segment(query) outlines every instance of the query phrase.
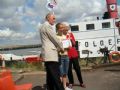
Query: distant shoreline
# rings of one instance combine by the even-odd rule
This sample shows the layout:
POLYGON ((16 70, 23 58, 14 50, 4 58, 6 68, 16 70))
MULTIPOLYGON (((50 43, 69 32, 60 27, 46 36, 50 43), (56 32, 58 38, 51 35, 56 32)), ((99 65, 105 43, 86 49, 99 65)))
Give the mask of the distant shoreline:
POLYGON ((39 44, 35 44, 37 45, 22 45, 12 46, 4 47, 0 48, 0 51, 4 51, 15 50, 22 49, 35 48, 39 48, 43 45, 39 44))

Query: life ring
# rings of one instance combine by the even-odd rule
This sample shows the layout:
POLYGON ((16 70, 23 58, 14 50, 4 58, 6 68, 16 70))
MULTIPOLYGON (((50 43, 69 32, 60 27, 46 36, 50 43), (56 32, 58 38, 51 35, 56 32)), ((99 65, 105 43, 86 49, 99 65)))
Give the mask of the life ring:
POLYGON ((109 56, 109 57, 111 61, 116 63, 119 62, 120 62, 120 52, 114 51, 110 53, 109 56))

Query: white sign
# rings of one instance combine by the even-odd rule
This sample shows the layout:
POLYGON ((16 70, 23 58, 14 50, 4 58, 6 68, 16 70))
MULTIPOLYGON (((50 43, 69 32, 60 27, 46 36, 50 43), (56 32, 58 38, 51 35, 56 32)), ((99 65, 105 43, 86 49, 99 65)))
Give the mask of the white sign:
POLYGON ((116 37, 116 42, 115 40, 114 42, 115 38, 113 37, 110 37, 106 38, 102 38, 90 39, 80 40, 78 41, 79 45, 80 57, 82 58, 87 56, 88 55, 83 53, 84 50, 88 50, 92 52, 92 53, 89 54, 89 57, 98 57, 103 56, 103 54, 99 52, 100 48, 103 48, 108 47, 108 50, 115 51, 116 48, 117 50, 117 47, 120 47, 120 37, 116 37))
POLYGON ((69 48, 71 45, 71 41, 68 39, 64 39, 63 41, 62 39, 63 48, 69 48))

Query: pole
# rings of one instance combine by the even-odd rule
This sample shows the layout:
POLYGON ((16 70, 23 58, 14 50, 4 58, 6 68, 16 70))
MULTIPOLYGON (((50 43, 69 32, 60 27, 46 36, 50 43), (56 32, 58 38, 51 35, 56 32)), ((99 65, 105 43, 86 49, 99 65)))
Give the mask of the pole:
POLYGON ((114 39, 115 45, 114 43, 115 47, 115 51, 117 51, 116 42, 116 37, 115 26, 115 19, 113 19, 113 22, 114 26, 113 24, 114 28, 113 26, 114 30, 114 39))

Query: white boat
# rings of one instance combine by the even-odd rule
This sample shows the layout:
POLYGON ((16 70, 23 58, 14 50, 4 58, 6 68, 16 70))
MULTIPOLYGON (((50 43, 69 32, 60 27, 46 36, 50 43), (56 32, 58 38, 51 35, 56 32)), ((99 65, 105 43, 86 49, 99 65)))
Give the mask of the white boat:
POLYGON ((86 54, 84 54, 84 51, 87 50, 91 51, 90 55, 88 56, 93 57, 97 57, 102 56, 102 54, 98 52, 100 48, 108 47, 108 50, 115 51, 120 51, 120 36, 119 31, 117 26, 116 28, 115 22, 119 19, 115 20, 117 19, 104 19, 106 20, 102 20, 88 21, 76 23, 71 23, 71 31, 72 31, 74 35, 78 45, 77 46, 81 58, 86 57, 86 54))
POLYGON ((117 5, 116 0, 105 0, 107 1, 108 13, 110 18, 108 19, 103 19, 99 20, 97 17, 96 20, 90 21, 85 21, 76 23, 72 23, 70 24, 71 26, 71 30, 73 33, 75 37, 77 44, 76 48, 77 46, 80 55, 80 59, 81 58, 87 57, 86 51, 90 51, 92 53, 89 53, 89 57, 99 57, 103 56, 103 54, 99 52, 100 48, 104 48, 106 47, 109 49, 107 50, 116 51, 120 51, 120 31, 116 25, 117 22, 120 21, 119 17, 118 19, 117 5))

